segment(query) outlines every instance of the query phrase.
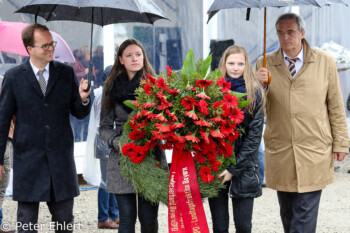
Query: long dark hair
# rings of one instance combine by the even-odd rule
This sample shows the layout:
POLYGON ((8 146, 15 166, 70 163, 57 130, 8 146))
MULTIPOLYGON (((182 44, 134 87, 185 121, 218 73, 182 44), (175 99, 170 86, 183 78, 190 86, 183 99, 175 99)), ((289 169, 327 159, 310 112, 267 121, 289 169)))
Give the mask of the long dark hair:
POLYGON ((147 74, 154 75, 155 75, 155 73, 148 59, 144 48, 142 44, 142 43, 137 40, 132 38, 133 39, 128 39, 123 42, 119 47, 115 61, 110 73, 104 84, 104 94, 103 99, 102 106, 108 110, 109 110, 113 109, 114 105, 113 101, 111 99, 110 93, 116 79, 121 73, 126 72, 125 66, 119 62, 119 57, 122 57, 122 55, 125 49, 130 45, 136 45, 141 48, 143 55, 143 75, 145 78, 147 74))

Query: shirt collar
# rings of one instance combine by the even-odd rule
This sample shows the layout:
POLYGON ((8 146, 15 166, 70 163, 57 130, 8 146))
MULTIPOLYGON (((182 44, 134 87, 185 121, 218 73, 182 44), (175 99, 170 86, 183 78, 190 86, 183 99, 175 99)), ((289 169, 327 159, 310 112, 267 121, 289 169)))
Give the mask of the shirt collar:
MULTIPOLYGON (((303 63, 304 54, 303 51, 303 45, 302 43, 302 48, 300 52, 299 53, 295 58, 298 58, 302 65, 303 63)), ((282 49, 283 53, 283 57, 285 58, 287 57, 291 59, 294 59, 290 57, 289 57, 282 49)))
MULTIPOLYGON (((41 70, 35 66, 31 61, 31 59, 29 59, 29 61, 35 75, 37 75, 39 70, 41 70)), ((43 68, 47 71, 44 72, 47 72, 49 75, 49 64, 51 63, 49 63, 43 68)))

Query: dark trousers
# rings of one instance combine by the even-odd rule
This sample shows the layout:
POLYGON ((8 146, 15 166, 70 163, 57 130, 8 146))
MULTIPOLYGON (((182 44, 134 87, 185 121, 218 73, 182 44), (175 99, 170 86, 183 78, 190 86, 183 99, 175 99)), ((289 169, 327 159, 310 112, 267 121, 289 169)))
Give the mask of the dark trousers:
MULTIPOLYGON (((52 220, 55 224, 55 232, 61 232, 59 233, 68 232, 73 232, 74 224, 73 226, 74 220, 73 212, 74 198, 61 201, 57 201, 47 202, 47 205, 52 216, 52 220)), ((18 201, 17 220, 17 224, 18 228, 17 229, 18 233, 27 232, 38 232, 38 230, 42 230, 43 227, 37 224, 38 220, 39 206, 39 202, 22 202, 18 201)), ((49 224, 49 228, 54 225, 49 224)))
POLYGON ((135 227, 137 215, 138 215, 141 227, 141 233, 158 233, 158 212, 159 204, 153 204, 148 201, 143 199, 140 195, 132 194, 116 194, 116 197, 119 209, 119 217, 120 221, 119 226, 119 233, 135 233, 135 227))
POLYGON ((280 214, 284 230, 285 233, 312 233, 316 232, 317 219, 319 206, 321 195, 322 190, 317 191, 305 193, 285 192, 278 191, 277 194, 280 207, 280 214))
MULTIPOLYGON (((228 198, 228 194, 229 184, 226 189, 220 189, 218 197, 208 199, 212 218, 213 226, 213 233, 228 233, 229 227, 229 217, 228 198)), ((236 233, 250 233, 252 228, 252 218, 254 198, 232 198, 233 215, 234 223, 235 223, 236 233)))

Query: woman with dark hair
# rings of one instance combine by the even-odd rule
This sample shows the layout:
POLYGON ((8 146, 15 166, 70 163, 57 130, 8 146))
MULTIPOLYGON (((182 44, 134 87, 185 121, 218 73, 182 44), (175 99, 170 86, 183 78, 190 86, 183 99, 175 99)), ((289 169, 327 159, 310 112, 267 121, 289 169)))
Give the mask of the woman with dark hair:
MULTIPOLYGON (((121 168, 119 164, 119 159, 121 155, 119 151, 118 144, 124 127, 132 110, 122 103, 126 100, 135 100, 135 89, 140 86, 140 80, 146 77, 147 74, 154 75, 154 71, 148 60, 144 49, 141 43, 134 39, 126 39, 120 46, 117 53, 117 57, 113 66, 110 74, 105 82, 103 90, 102 104, 100 120, 100 135, 103 140, 108 143, 111 150, 108 162, 107 185, 107 192, 111 193, 115 193, 119 209, 119 233, 134 233, 137 214, 139 218, 142 233, 154 233, 158 232, 158 204, 154 204, 144 199, 140 195, 135 193, 131 183, 124 178, 121 174, 121 168)), ((156 156, 162 163, 166 164, 165 153, 156 148, 155 149, 156 156)))
POLYGON ((234 224, 235 222, 236 233, 250 233, 252 228, 252 218, 254 198, 261 196, 262 192, 258 172, 258 150, 261 140, 264 120, 263 116, 263 103, 264 96, 262 88, 255 76, 250 65, 247 52, 243 47, 237 46, 230 46, 225 50, 220 61, 219 68, 223 75, 225 75, 225 80, 231 84, 231 91, 246 93, 246 98, 250 103, 243 109, 244 113, 244 120, 238 127, 242 129, 240 136, 235 142, 234 152, 236 159, 236 164, 232 164, 223 172, 218 176, 223 178, 222 183, 226 185, 226 188, 219 191, 219 196, 214 198, 209 198, 209 203, 212 217, 214 233, 228 233, 229 224, 228 195, 230 195, 232 202, 234 224))

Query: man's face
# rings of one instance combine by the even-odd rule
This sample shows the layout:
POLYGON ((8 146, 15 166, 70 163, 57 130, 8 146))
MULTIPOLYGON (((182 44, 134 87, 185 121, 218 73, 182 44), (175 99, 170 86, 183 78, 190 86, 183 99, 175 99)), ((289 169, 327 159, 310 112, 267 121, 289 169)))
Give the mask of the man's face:
POLYGON ((52 43, 53 41, 51 34, 49 31, 43 31, 36 29, 34 32, 34 45, 32 46, 28 46, 28 51, 31 59, 34 64, 42 66, 46 66, 46 64, 53 60, 53 54, 55 49, 53 46, 49 46, 49 48, 45 49, 42 48, 43 45, 47 45, 52 43))
POLYGON ((295 19, 287 19, 279 22, 276 27, 280 45, 283 51, 289 56, 293 58, 298 55, 298 54, 301 50, 302 46, 302 39, 303 39, 305 35, 305 31, 300 32, 298 28, 298 25, 295 19))

